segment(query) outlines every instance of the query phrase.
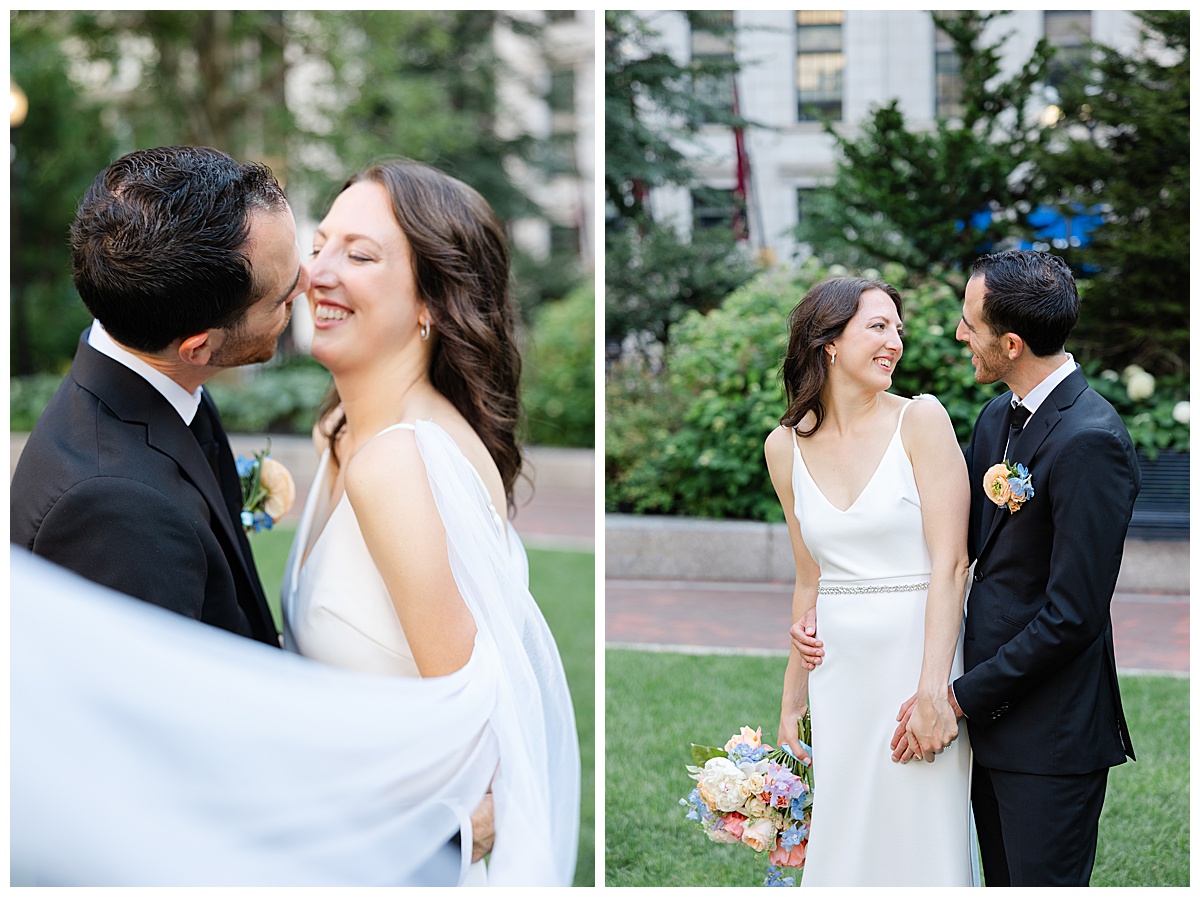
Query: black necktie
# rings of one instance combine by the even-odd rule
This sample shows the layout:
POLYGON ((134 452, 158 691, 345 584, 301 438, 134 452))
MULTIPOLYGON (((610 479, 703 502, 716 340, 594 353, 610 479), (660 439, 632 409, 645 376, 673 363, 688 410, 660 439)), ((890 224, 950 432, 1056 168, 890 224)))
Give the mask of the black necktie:
POLYGON ((1013 410, 1010 425, 1011 429, 1018 432, 1023 429, 1032 412, 1022 404, 1018 404, 1013 410))
POLYGON ((1005 444, 1003 458, 1006 461, 1010 460, 1008 455, 1012 440, 1018 435, 1031 415, 1031 411, 1019 403, 1016 407, 1010 406, 1009 428, 1005 436, 1005 444))
POLYGON ((194 434, 201 449, 208 461, 219 484, 221 479, 218 463, 219 447, 216 441, 211 418, 203 402, 197 408, 193 421, 189 426, 194 434))

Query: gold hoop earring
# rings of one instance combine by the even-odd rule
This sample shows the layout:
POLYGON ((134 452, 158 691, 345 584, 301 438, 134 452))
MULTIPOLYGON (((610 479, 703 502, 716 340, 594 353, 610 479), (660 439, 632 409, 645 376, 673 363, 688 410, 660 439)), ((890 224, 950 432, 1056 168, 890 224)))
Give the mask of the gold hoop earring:
POLYGON ((425 321, 421 323, 419 335, 421 340, 426 341, 429 339, 431 329, 431 325, 429 321, 425 321))

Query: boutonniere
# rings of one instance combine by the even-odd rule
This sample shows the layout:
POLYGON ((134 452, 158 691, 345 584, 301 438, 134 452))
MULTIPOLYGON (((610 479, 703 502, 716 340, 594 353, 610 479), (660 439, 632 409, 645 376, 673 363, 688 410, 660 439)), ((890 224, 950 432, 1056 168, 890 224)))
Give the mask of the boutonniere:
POLYGON ((249 457, 241 456, 236 457, 237 472, 241 483, 242 501, 241 522, 246 533, 271 529, 276 521, 286 514, 294 502, 296 495, 295 483, 290 473, 284 465, 269 456, 270 444, 268 440, 268 448, 249 457))
POLYGON ((999 507, 1007 507, 1011 514, 1016 512, 1029 499, 1035 495, 1030 471, 1022 464, 1005 461, 994 465, 985 472, 983 484, 986 496, 999 507))

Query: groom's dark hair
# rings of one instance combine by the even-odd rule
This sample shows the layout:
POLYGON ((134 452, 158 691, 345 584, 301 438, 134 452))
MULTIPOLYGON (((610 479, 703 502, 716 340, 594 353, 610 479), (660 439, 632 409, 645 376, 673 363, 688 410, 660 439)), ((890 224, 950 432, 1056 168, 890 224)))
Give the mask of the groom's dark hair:
POLYGON ((1067 263, 1053 254, 1031 250, 1010 250, 981 256, 973 265, 972 276, 982 276, 984 285, 983 314, 985 322, 996 336, 1011 332, 1020 336, 1036 357, 1044 357, 1061 352, 1079 317, 1080 302, 1074 278, 1067 263))
POLYGON ((240 163, 224 153, 208 147, 174 146, 135 151, 111 163, 95 180, 82 199, 70 231, 74 282, 85 305, 117 342, 138 351, 159 352, 176 340, 210 329, 234 327, 260 295, 246 251, 251 211, 279 212, 288 207, 284 193, 268 167, 240 163))

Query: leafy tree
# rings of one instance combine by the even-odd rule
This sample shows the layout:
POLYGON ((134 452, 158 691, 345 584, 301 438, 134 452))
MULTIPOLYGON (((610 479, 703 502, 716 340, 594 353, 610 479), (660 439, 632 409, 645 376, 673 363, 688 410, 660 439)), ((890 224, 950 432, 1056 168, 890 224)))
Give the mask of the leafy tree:
POLYGON ((753 275, 755 267, 738 245, 730 229, 708 228, 695 230, 689 240, 682 240, 673 227, 649 222, 640 229, 626 227, 606 237, 606 339, 617 343, 630 333, 646 332, 661 344, 667 342, 669 328, 682 319, 690 309, 706 312, 720 304, 725 297, 753 275))
POLYGON ((49 26, 41 14, 19 13, 10 16, 10 76, 28 98, 28 113, 22 124, 10 131, 10 354, 13 374, 29 374, 39 370, 55 370, 73 356, 79 336, 91 319, 72 286, 66 228, 73 217, 76 203, 96 175, 110 160, 115 143, 101 121, 101 108, 77 92, 66 75, 69 63, 60 46, 62 34, 49 26))
POLYGON ((287 177, 286 137, 296 128, 285 99, 285 85, 290 66, 284 51, 289 39, 284 13, 277 11, 172 11, 126 10, 42 14, 45 22, 70 38, 77 78, 84 87, 105 95, 120 120, 115 129, 127 149, 170 144, 211 145, 238 158, 264 161, 287 177))
POLYGON ((824 129, 836 143, 840 154, 833 183, 816 190, 796 236, 827 262, 879 267, 893 261, 915 270, 941 274, 953 287, 961 288, 964 275, 983 247, 1027 231, 1026 218, 1031 209, 1029 156, 1041 137, 1027 109, 1040 97, 1035 87, 1042 81, 1052 50, 1043 38, 1018 72, 1002 79, 1001 50, 1008 36, 993 45, 983 44, 984 28, 1007 11, 967 11, 930 15, 952 41, 960 63, 963 87, 961 119, 939 118, 931 131, 910 130, 895 100, 874 110, 857 135, 843 136, 828 118, 823 118, 824 129))
MULTIPOLYGON (((694 164, 687 151, 696 149, 694 138, 702 124, 746 125, 719 91, 694 89, 734 75, 738 69, 733 57, 696 56, 684 63, 678 62, 666 51, 648 16, 633 11, 605 10, 605 196, 614 214, 640 222, 648 217, 644 203, 650 188, 667 185, 690 185, 695 181, 694 164)), ((730 32, 733 27, 714 12, 692 11, 686 13, 690 26, 718 33, 730 32)))
MULTIPOLYGON (((677 62, 663 47, 650 15, 609 9, 605 13, 605 191, 609 214, 614 218, 606 235, 606 336, 617 342, 630 332, 644 331, 665 342, 669 327, 690 308, 705 310, 716 305, 727 293, 750 277, 755 267, 738 246, 732 230, 715 229, 697 230, 689 238, 680 234, 677 222, 654 221, 645 201, 653 187, 695 185, 696 135, 702 123, 739 127, 749 124, 737 115, 725 92, 708 88, 738 71, 733 56, 696 56, 686 62, 677 62)), ((716 33, 731 33, 732 21, 714 12, 686 12, 690 25, 716 33)))
MULTIPOLYGON (((10 14, 11 70, 30 95, 32 115, 14 134, 13 356, 18 371, 56 367, 69 361, 85 314, 70 284, 66 235, 78 198, 96 173, 120 154, 140 147, 178 143, 212 145, 238 158, 267 162, 285 183, 299 211, 320 216, 345 176, 385 156, 410 156, 436 165, 479 189, 505 221, 541 214, 508 173, 512 160, 548 172, 563 156, 526 136, 496 136, 507 116, 496 91, 501 64, 494 50, 495 28, 503 22, 531 39, 535 52, 546 52, 539 26, 516 14, 493 11, 122 11, 21 11, 10 14)), ((518 297, 529 303, 563 296, 583 275, 576 257, 534 260, 515 251, 518 297)))
POLYGON ((1187 370, 1189 350, 1190 224, 1190 13, 1185 10, 1136 11, 1142 29, 1138 51, 1128 56, 1112 48, 1092 43, 1094 64, 1077 68, 1060 86, 1062 117, 1053 140, 1038 160, 1045 189, 1065 210, 1102 208, 1105 222, 1092 232, 1089 244, 1063 253, 1073 265, 1099 271, 1090 278, 1080 324, 1073 339, 1084 351, 1104 358, 1109 367, 1121 368, 1132 362, 1161 373, 1182 373, 1187 370))

